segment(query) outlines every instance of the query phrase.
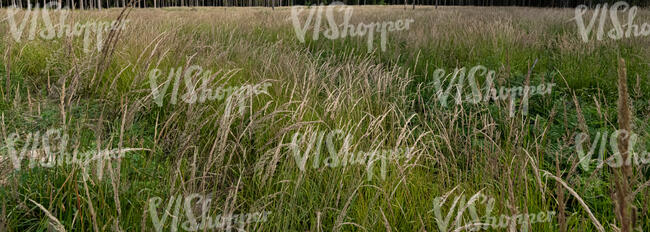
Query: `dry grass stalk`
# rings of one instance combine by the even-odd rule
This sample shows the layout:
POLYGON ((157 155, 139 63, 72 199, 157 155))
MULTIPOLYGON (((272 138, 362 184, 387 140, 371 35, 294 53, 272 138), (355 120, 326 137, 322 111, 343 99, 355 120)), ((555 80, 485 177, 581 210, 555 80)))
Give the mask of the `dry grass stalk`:
POLYGON ((529 153, 528 151, 524 149, 523 151, 524 151, 529 159, 534 172, 534 176, 539 188, 541 194, 542 200, 543 201, 545 202, 546 200, 545 195, 546 189, 541 180, 540 171, 537 163, 529 153))
MULTIPOLYGON (((516 191, 513 184, 512 171, 515 162, 516 156, 514 156, 511 161, 507 171, 506 174, 508 176, 507 180, 508 192, 508 199, 507 203, 509 210, 510 208, 511 215, 516 215, 518 214, 518 210, 516 205, 515 194, 514 192, 516 191)), ((516 222, 512 221, 510 221, 508 227, 509 225, 509 227, 508 231, 515 232, 516 232, 516 222)))
POLYGON ((59 232, 66 232, 65 228, 64 227, 56 217, 51 214, 53 213, 50 212, 44 207, 40 204, 30 199, 27 199, 37 206, 45 213, 49 220, 50 224, 53 228, 55 230, 59 232))
POLYGON ((10 42, 5 52, 4 62, 5 64, 6 76, 5 85, 5 89, 2 94, 4 100, 8 99, 4 96, 9 95, 10 95, 11 89, 10 85, 11 83, 11 56, 11 48, 12 44, 10 42))
MULTIPOLYGON (((565 195, 564 197, 565 192, 562 186, 563 185, 557 185, 556 192, 557 199, 558 205, 558 221, 560 230, 558 231, 562 232, 566 232, 567 231, 567 227, 565 211, 566 206, 565 195)), ((559 152, 556 152, 555 159, 556 176, 562 176, 561 172, 560 171, 559 152)))
MULTIPOLYGON (((83 179, 83 184, 85 191, 86 196, 88 200, 87 200, 89 208, 90 216, 91 214, 91 219, 93 224, 93 228, 95 232, 99 232, 99 226, 97 223, 97 218, 94 207, 92 203, 93 202, 89 192, 89 189, 87 184, 87 180, 85 175, 82 175, 83 179)), ((85 167, 82 166, 83 170, 84 168, 83 172, 86 173, 85 167)))
POLYGON ((544 174, 544 176, 548 176, 550 177, 559 183, 572 195, 573 195, 587 213, 592 222, 598 231, 603 232, 605 232, 605 230, 601 223, 598 221, 590 209, 581 197, 559 177, 553 175, 547 171, 543 170, 544 174))
MULTIPOLYGON (((0 231, 7 231, 6 220, 7 217, 6 212, 6 202, 3 201, 2 203, 2 207, 0 211, 0 231)), ((0 183, 1 186, 3 184, 1 183, 0 183)))

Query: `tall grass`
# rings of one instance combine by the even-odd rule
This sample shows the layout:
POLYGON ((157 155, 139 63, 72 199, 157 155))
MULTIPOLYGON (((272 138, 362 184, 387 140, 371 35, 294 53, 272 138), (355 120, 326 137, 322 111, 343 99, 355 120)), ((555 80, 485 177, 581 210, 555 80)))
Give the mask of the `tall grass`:
MULTIPOLYGON (((497 199, 493 215, 555 211, 559 214, 549 223, 530 223, 530 231, 573 231, 650 229, 648 210, 650 192, 639 184, 648 181, 647 165, 624 171, 605 169, 592 173, 579 170, 573 140, 576 133, 618 128, 637 132, 648 131, 648 86, 648 38, 582 43, 571 20, 574 10, 503 7, 420 7, 415 10, 404 10, 400 7, 356 7, 351 24, 412 18, 416 21, 408 31, 389 34, 388 50, 367 53, 365 38, 298 41, 290 23, 290 8, 195 8, 133 9, 109 56, 101 52, 83 53, 79 37, 15 42, 6 23, 0 24, 2 60, 0 74, 4 96, 0 102, 3 138, 14 132, 25 133, 63 127, 71 138, 70 147, 85 150, 145 148, 149 151, 130 152, 123 158, 89 165, 90 175, 86 180, 80 167, 69 165, 13 171, 4 142, 0 151, 0 231, 34 231, 63 226, 67 231, 153 231, 147 199, 201 193, 214 196, 210 214, 272 211, 268 221, 246 225, 247 231, 436 231, 439 227, 432 212, 434 199, 457 187, 470 195, 479 192, 497 199), (496 86, 515 86, 553 82, 557 84, 550 95, 531 97, 528 115, 509 116, 508 101, 440 106, 433 89, 433 71, 438 68, 448 70, 480 64, 496 71, 496 86), (367 179, 366 167, 357 164, 334 168, 319 167, 300 170, 289 147, 294 133, 341 130, 352 138, 348 148, 353 151, 371 151, 413 146, 412 158, 389 161, 386 179, 367 179), (149 72, 154 69, 166 70, 196 65, 213 70, 239 70, 230 78, 217 78, 211 83, 215 88, 272 82, 269 94, 254 95, 236 94, 222 101, 155 105, 149 83, 149 72), (641 81, 619 78, 618 57, 625 59, 626 76, 640 76, 641 81), (237 102, 245 98, 246 112, 240 115, 237 102), (628 94, 640 100, 620 103, 628 94), (619 99, 619 88, 628 85, 635 88, 626 88, 619 99)), ((75 21, 114 20, 122 11, 113 9, 98 11, 76 11, 71 15, 75 21)), ((637 21, 649 21, 650 13, 641 9, 637 21)), ((343 140, 335 140, 335 148, 344 147, 343 140)), ((303 152, 310 144, 302 143, 297 145, 303 152)), ((319 153, 328 154, 324 144, 319 153)))

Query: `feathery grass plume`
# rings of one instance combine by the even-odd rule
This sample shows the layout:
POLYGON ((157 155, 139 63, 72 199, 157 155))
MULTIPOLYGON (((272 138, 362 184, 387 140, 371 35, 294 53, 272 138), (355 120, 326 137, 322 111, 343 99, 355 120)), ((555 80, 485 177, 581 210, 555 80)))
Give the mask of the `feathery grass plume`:
POLYGON ((621 232, 630 232, 634 227, 633 222, 635 221, 634 217, 633 207, 628 200, 631 190, 630 183, 630 179, 632 176, 632 165, 628 161, 629 152, 628 149, 629 139, 632 132, 632 128, 631 124, 632 116, 629 103, 629 95, 627 83, 627 71, 624 59, 620 58, 618 64, 618 118, 619 130, 623 130, 627 133, 623 136, 619 136, 617 143, 623 165, 621 167, 614 170, 616 190, 614 194, 615 198, 616 211, 615 213, 620 224, 621 232))
POLYGON ((578 119, 579 127, 582 133, 586 134, 587 137, 586 137, 585 141, 591 141, 588 128, 586 122, 585 118, 583 114, 578 100, 575 94, 575 91, 572 91, 572 97, 574 104, 576 107, 576 114, 578 119))
MULTIPOLYGON (((627 71, 625 62, 622 58, 619 60, 618 77, 618 119, 619 129, 627 132, 628 134, 632 132, 632 127, 631 123, 632 119, 632 115, 630 107, 630 98, 628 90, 627 81, 627 71)), ((619 139, 618 147, 624 160, 626 160, 629 155, 628 147, 629 141, 629 136, 622 136, 617 138, 619 139)), ((624 174, 629 178, 632 174, 632 170, 630 165, 624 165, 624 174)))
MULTIPOLYGON (((524 92, 522 97, 521 104, 519 111, 523 113, 521 114, 524 116, 528 115, 529 111, 529 100, 530 96, 529 95, 530 89, 528 88, 524 88, 524 92)), ((533 70, 534 70, 539 60, 540 59, 536 58, 532 65, 533 66, 530 66, 524 80, 523 86, 530 86, 530 82, 533 70)), ((514 112, 511 112, 511 117, 514 116, 514 112)), ((514 102, 510 104, 514 104, 514 102)), ((514 105, 513 108, 514 110, 514 105)))
POLYGON ((132 7, 133 9, 133 4, 137 0, 130 0, 128 4, 124 6, 117 19, 116 20, 116 26, 112 27, 106 39, 101 43, 104 43, 100 56, 98 58, 94 73, 89 86, 93 85, 96 77, 99 75, 100 79, 105 72, 112 60, 112 56, 115 50, 121 34, 122 32, 121 27, 125 22, 131 12, 132 7))

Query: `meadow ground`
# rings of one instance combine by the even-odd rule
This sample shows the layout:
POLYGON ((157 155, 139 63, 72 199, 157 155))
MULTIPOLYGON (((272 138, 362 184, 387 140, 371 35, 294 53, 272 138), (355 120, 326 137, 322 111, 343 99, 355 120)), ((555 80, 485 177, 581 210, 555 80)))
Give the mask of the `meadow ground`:
MULTIPOLYGON (((476 222, 501 225, 471 228, 492 231, 596 231, 601 224, 607 232, 618 227, 616 199, 623 194, 633 206, 635 225, 645 231, 650 230, 650 188, 644 188, 650 176, 649 163, 637 162, 624 179, 616 168, 592 162, 582 163, 575 135, 587 135, 586 149, 603 134, 626 128, 638 135, 637 151, 649 146, 650 88, 650 37, 582 42, 576 25, 574 9, 550 9, 503 7, 438 7, 368 6, 354 8, 351 24, 413 19, 409 29, 387 33, 386 50, 382 50, 380 36, 371 41, 374 49, 368 52, 367 37, 315 38, 309 29, 302 44, 293 25, 290 8, 192 8, 132 9, 119 35, 104 33, 103 51, 92 48, 84 53, 83 37, 67 36, 27 39, 29 29, 16 41, 4 8, 0 25, 0 90, 1 131, 0 158, 0 231, 42 231, 49 229, 73 231, 156 231, 187 231, 231 227, 252 231, 451 231, 476 222), (555 83, 549 94, 530 96, 527 109, 517 102, 511 108, 510 100, 454 102, 455 88, 445 105, 437 93, 436 69, 471 68, 480 65, 495 72, 494 85, 507 87, 555 83), (41 159, 54 149, 56 154, 134 148, 119 158, 93 160, 85 165, 59 159, 53 166, 41 159), (490 221, 494 218, 552 211, 545 222, 490 221), (188 87, 206 79, 214 95, 220 89, 225 95, 191 99, 188 87), (167 93, 153 87, 164 84, 170 72, 195 70, 178 81, 177 94, 172 80, 167 93), (193 209, 193 215, 211 215, 215 226, 193 227, 187 209, 193 209), (263 216, 217 223, 216 215, 238 215, 257 212, 269 212, 263 216), (18 171, 11 154, 28 154, 18 171), (40 143, 47 132, 57 129, 60 136, 40 143), (623 178, 628 192, 619 192, 623 178), (618 98, 628 99, 630 110, 618 98), (627 84, 619 84, 622 75, 627 77, 627 84)), ((70 11, 68 22, 112 21, 120 16, 121 8, 98 11, 70 11)), ((635 21, 650 22, 650 11, 641 9, 635 21)), ((474 81, 487 86, 485 75, 479 75, 474 81)), ((615 146, 604 148, 606 157, 611 156, 615 146)), ((453 81, 447 76, 442 85, 453 81)))

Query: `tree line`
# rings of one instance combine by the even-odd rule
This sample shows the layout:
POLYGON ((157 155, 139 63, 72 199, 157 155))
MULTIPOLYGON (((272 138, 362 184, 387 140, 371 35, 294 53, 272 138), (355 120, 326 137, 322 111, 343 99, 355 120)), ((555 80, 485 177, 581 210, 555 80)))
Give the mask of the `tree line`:
MULTIPOLYGON (((607 3, 612 4, 620 0, 337 0, 349 5, 414 5, 449 6, 515 6, 538 7, 575 7, 583 4, 594 8, 598 4, 607 3)), ((329 4, 334 0, 134 0, 134 7, 139 8, 184 7, 200 7, 204 6, 233 7, 268 7, 302 5, 312 5, 329 4)), ((44 6, 51 2, 55 2, 60 6, 66 7, 70 9, 99 9, 125 6, 132 0, 21 0, 0 0, 0 8, 4 7, 15 6, 21 8, 44 6)), ((650 5, 650 1, 646 0, 627 0, 626 2, 634 6, 646 7, 650 5)))

